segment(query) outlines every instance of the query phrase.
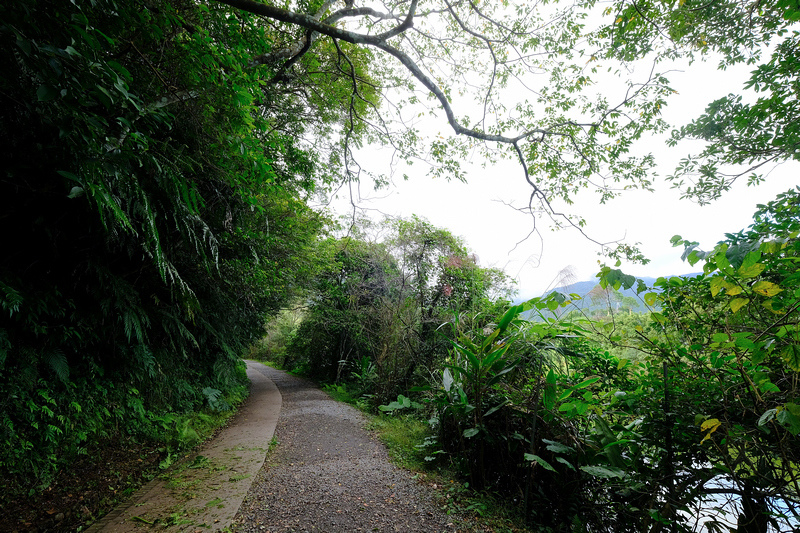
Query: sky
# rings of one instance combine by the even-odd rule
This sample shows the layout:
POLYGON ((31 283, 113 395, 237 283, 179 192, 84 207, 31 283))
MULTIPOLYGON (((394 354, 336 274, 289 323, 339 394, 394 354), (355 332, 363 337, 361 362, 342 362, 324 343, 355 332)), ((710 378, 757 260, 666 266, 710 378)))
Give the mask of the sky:
MULTIPOLYGON (((500 268, 517 281, 518 298, 531 298, 559 285, 560 273, 569 268, 574 276, 573 281, 592 280, 599 270, 598 261, 613 263, 597 254, 601 248, 572 229, 550 231, 547 218, 536 221, 540 234, 528 236, 534 227, 530 215, 520 213, 507 204, 524 205, 530 192, 518 163, 506 162, 490 168, 468 166, 467 183, 434 179, 418 174, 405 181, 398 177, 388 189, 374 191, 364 183, 356 204, 376 215, 380 213, 408 218, 415 214, 462 237, 471 251, 477 254, 481 266, 500 268)), ((586 233, 597 242, 621 240, 638 243, 650 263, 646 265, 622 264, 623 271, 641 277, 685 274, 700 271, 700 264, 693 267, 679 259, 683 248, 674 248, 669 241, 674 234, 700 243, 701 250, 711 248, 724 237, 724 233, 740 231, 750 224, 757 204, 772 201, 776 195, 798 185, 798 162, 784 163, 771 172, 766 181, 757 187, 747 187, 743 178, 717 202, 703 207, 683 199, 663 181, 663 176, 671 174, 680 158, 702 149, 702 144, 684 145, 676 149, 666 148, 664 135, 643 141, 643 149, 655 152, 658 163, 655 192, 627 191, 619 198, 604 205, 599 204, 596 194, 588 193, 577 198, 572 206, 555 204, 555 208, 582 215, 587 221, 586 233)), ((702 112, 708 102, 740 89, 749 69, 745 67, 724 72, 717 71, 714 63, 698 63, 670 76, 671 85, 678 93, 668 104, 664 115, 675 126, 687 123, 702 112)), ((361 154, 361 163, 372 170, 381 170, 389 155, 368 151, 361 154)), ((337 204, 342 212, 349 208, 347 200, 337 204)), ((448 127, 442 118, 440 128, 444 132, 448 127)))

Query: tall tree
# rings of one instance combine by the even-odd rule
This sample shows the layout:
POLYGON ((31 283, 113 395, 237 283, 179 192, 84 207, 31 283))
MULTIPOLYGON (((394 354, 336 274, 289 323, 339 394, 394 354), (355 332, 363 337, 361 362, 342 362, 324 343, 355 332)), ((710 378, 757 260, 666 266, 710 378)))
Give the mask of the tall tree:
POLYGON ((705 148, 683 160, 670 179, 685 197, 704 203, 717 199, 738 179, 746 175, 750 184, 758 184, 776 163, 798 159, 798 76, 800 69, 798 58, 799 35, 795 26, 800 17, 800 7, 793 1, 750 2, 721 0, 708 2, 689 0, 677 3, 624 1, 607 11, 617 18, 604 32, 614 44, 613 55, 622 59, 649 56, 661 59, 686 58, 693 60, 716 60, 720 71, 738 64, 753 65, 752 73, 743 87, 711 103, 700 117, 674 131, 671 140, 673 145, 684 139, 703 140, 705 148))

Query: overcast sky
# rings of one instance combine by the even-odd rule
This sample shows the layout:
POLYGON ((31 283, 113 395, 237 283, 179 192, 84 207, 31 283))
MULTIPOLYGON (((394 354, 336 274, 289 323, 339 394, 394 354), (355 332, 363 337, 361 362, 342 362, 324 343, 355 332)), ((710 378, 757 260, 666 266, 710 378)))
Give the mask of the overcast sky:
MULTIPOLYGON (((518 163, 507 162, 488 169, 476 165, 468 172, 468 183, 430 179, 414 167, 396 173, 408 172, 412 177, 407 183, 398 178, 390 189, 372 191, 368 184, 362 184, 360 206, 394 216, 408 217, 415 214, 464 238, 470 249, 478 255, 481 265, 498 267, 517 280, 520 298, 537 296, 553 286, 562 268, 572 268, 578 282, 593 279, 599 268, 599 247, 573 230, 550 231, 547 219, 538 220, 539 235, 528 236, 533 226, 530 216, 517 212, 506 204, 524 205, 530 192, 518 163)), ((711 248, 729 232, 741 230, 749 225, 757 204, 771 201, 778 193, 796 186, 799 167, 796 162, 786 163, 772 172, 764 184, 757 187, 746 187, 743 181, 716 203, 701 207, 684 200, 663 181, 663 177, 672 173, 678 160, 691 150, 698 153, 703 145, 684 145, 671 151, 664 145, 666 137, 648 140, 644 147, 657 155, 659 177, 655 179, 656 192, 628 191, 621 198, 601 206, 591 192, 578 198, 572 206, 554 206, 584 216, 588 224, 586 231, 594 240, 605 242, 623 239, 629 242, 638 242, 651 263, 647 265, 622 265, 623 271, 639 276, 657 276, 699 271, 680 261, 682 249, 671 247, 670 238, 677 234, 700 243, 703 248, 711 248)), ((730 92, 737 92, 746 76, 747 67, 720 73, 712 63, 700 63, 670 76, 671 86, 679 92, 668 104, 665 115, 672 125, 682 125, 701 113, 707 103, 730 92)), ((365 152, 361 156, 361 164, 379 172, 389 155, 365 152)), ((440 131, 448 131, 442 118, 440 131)))

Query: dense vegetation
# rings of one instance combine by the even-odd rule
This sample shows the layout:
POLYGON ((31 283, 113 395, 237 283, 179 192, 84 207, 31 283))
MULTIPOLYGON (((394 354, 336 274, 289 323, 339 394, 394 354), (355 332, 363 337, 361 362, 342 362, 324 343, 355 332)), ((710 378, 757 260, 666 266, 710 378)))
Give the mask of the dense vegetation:
MULTIPOLYGON (((563 217, 553 206, 592 186, 602 202, 628 188, 652 188, 655 159, 636 148, 638 140, 668 128, 669 77, 656 70, 673 58, 699 60, 716 53, 722 66, 753 64, 750 99, 736 93, 712 103, 702 117, 672 133, 672 143, 699 138, 706 148, 683 161, 670 179, 686 196, 704 202, 719 198, 742 175, 755 185, 764 179, 764 165, 798 159, 798 8, 793 2, 563 2, 544 10, 538 3, 401 1, 368 7, 351 2, 285 2, 157 0, 19 1, 0 5, 0 173, 0 455, 4 498, 40 494, 71 460, 107 443, 161 442, 164 461, 194 439, 198 411, 225 411, 244 394, 246 382, 240 357, 271 323, 262 345, 271 359, 320 379, 347 384, 391 417, 407 413, 431 421, 423 452, 431 462, 456 469, 476 488, 515 498, 527 520, 543 530, 638 531, 725 530, 712 513, 698 523, 699 507, 713 508, 728 497, 736 502, 732 528, 758 532, 797 525, 800 339, 798 331, 800 194, 791 190, 756 212, 753 225, 705 251, 679 236, 673 241, 702 275, 660 280, 650 288, 614 267, 605 267, 591 299, 616 301, 622 313, 571 313, 574 296, 557 293, 516 305, 505 273, 482 267, 461 239, 420 219, 350 222, 342 230, 310 205, 369 174, 357 161, 357 150, 368 143, 389 145, 403 161, 424 162, 431 175, 464 178, 459 162, 471 154, 516 158, 532 192, 526 208, 586 232, 579 212, 563 217), (444 113, 455 135, 426 138, 413 117, 436 113, 430 102, 444 113), (637 287, 637 302, 616 297, 608 288, 637 287), (507 100, 502 91, 522 88, 530 98, 507 100), (469 96, 480 104, 456 114, 469 96)), ((611 255, 643 260, 636 247, 623 242, 611 255)))
POLYGON ((0 471, 15 480, 16 490, 28 492, 46 486, 54 471, 92 442, 124 435, 147 437, 178 429, 181 414, 205 407, 227 409, 225 397, 243 386, 245 378, 239 355, 262 330, 263 321, 287 303, 305 277, 305 249, 311 245, 323 219, 306 206, 305 198, 326 178, 311 162, 315 155, 299 139, 314 123, 300 124, 292 114, 293 95, 276 93, 266 102, 257 69, 247 69, 244 59, 219 48, 218 41, 246 37, 241 22, 221 10, 185 2, 150 2, 146 6, 128 2, 56 3, 25 1, 2 6, 1 39, 9 53, 2 60, 0 143, 3 162, 0 235, 5 248, 0 266, 0 366, 0 471))

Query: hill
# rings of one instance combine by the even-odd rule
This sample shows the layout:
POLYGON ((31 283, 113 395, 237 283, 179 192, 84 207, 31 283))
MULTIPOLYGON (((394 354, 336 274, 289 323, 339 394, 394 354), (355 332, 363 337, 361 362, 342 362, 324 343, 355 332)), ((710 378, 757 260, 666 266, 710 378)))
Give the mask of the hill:
MULTIPOLYGON (((577 309, 589 314, 594 314, 611 309, 615 312, 626 312, 640 313, 646 310, 641 295, 637 295, 635 287, 616 291, 610 288, 602 289, 599 285, 599 280, 593 279, 558 287, 546 293, 557 292, 567 296, 575 294, 581 298, 573 301, 573 309, 577 309)), ((640 278, 648 287, 652 287, 658 278, 651 277, 640 278)), ((698 273, 680 275, 691 277, 699 275, 698 273)), ((665 277, 674 277, 674 275, 669 275, 665 277)), ((658 293, 657 288, 652 289, 658 293)))

